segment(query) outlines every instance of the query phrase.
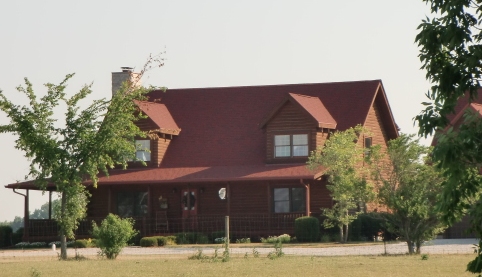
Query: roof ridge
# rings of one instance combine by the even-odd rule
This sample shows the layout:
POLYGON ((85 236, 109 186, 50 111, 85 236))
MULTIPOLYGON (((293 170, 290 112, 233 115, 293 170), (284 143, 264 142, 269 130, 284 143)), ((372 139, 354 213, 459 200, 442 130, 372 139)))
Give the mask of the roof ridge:
POLYGON ((218 86, 208 87, 191 87, 181 88, 183 87, 175 88, 168 88, 167 91, 170 90, 188 90, 211 89, 231 89, 242 88, 259 87, 257 88, 266 87, 275 87, 298 86, 302 86, 306 85, 308 86, 312 85, 331 84, 346 84, 353 83, 376 82, 381 82, 381 79, 374 79, 370 80, 366 80, 344 81, 325 82, 305 83, 299 83, 281 84, 259 85, 250 85, 228 86, 222 86, 216 87, 218 86))

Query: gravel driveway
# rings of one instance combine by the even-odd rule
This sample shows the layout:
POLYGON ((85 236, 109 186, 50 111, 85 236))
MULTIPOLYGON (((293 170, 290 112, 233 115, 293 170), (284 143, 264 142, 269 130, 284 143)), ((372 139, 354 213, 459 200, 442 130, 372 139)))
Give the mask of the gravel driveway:
MULTIPOLYGON (((381 245, 351 246, 327 247, 329 248, 287 247, 282 249, 284 253, 290 255, 325 256, 364 255, 379 255, 385 253, 385 247, 382 243, 381 245)), ((478 243, 478 239, 436 239, 425 244, 421 249, 422 253, 433 254, 469 254, 474 252, 474 244, 478 243)), ((194 253, 199 249, 202 249, 204 254, 210 255, 214 253, 214 248, 210 247, 202 248, 193 248, 157 247, 153 248, 131 247, 126 247, 120 255, 190 255, 194 253)), ((58 248, 56 251, 49 249, 38 249, 32 250, 0 250, 0 260, 9 258, 22 257, 50 256, 56 258, 60 252, 58 248)), ((403 254, 407 253, 407 248, 406 243, 392 243, 386 244, 386 253, 391 254, 403 254)), ((80 255, 87 256, 92 256, 97 255, 99 248, 85 248, 77 250, 80 255)), ((252 254, 253 248, 230 248, 231 254, 252 254)), ((273 248, 256 248, 260 255, 265 255, 274 250, 273 248)), ((75 249, 68 249, 68 255, 71 257, 75 255, 75 249)))

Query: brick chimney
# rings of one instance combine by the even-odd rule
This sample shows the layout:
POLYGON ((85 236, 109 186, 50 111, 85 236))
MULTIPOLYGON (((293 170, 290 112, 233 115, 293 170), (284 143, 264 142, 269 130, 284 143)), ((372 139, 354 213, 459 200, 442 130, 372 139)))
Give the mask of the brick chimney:
POLYGON ((122 72, 112 72, 112 95, 114 95, 121 87, 123 82, 127 81, 130 82, 136 86, 140 86, 140 74, 138 73, 134 73, 132 67, 121 67, 122 72))

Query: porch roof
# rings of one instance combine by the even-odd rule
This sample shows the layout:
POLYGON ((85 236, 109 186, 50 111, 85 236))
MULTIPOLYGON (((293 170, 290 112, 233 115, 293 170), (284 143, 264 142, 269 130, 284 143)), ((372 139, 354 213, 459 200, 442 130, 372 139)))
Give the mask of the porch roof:
POLYGON ((294 164, 278 165, 226 166, 196 167, 160 168, 145 168, 137 169, 115 170, 111 171, 109 176, 100 176, 98 185, 127 184, 171 183, 202 182, 218 182, 241 181, 278 180, 297 180, 302 179, 311 180, 320 178, 323 174, 324 170, 310 171, 305 164, 294 164))
MULTIPOLYGON (((193 167, 165 168, 148 168, 126 169, 127 170, 118 169, 110 170, 110 176, 100 175, 98 185, 148 184, 200 182, 260 181, 261 180, 312 180, 320 178, 324 174, 324 169, 320 168, 315 171, 310 171, 305 164, 287 164, 283 165, 278 164, 274 165, 233 166, 193 167)), ((4 187, 14 189, 38 189, 35 185, 33 181, 10 184, 4 187)), ((53 184, 48 187, 55 188, 53 184)), ((90 184, 88 180, 85 184, 90 184)))

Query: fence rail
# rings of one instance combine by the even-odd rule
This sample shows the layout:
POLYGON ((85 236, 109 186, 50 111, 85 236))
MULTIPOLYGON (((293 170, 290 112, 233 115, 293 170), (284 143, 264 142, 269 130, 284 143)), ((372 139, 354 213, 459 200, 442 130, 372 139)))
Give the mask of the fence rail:
MULTIPOLYGON (((184 232, 197 232, 207 234, 219 231, 223 231, 225 227, 225 215, 198 215, 185 218, 167 218, 167 224, 162 223, 155 217, 138 217, 134 218, 135 221, 134 228, 139 231, 141 236, 163 235, 167 235, 184 232)), ((289 234, 294 234, 294 225, 295 219, 304 215, 301 213, 291 213, 287 214, 258 214, 238 216, 230 216, 230 231, 231 237, 264 237, 272 235, 289 234)), ((28 222, 28 232, 24 232, 24 241, 49 241, 58 240, 58 225, 54 220, 42 219, 30 219, 28 222)), ((75 233, 76 238, 84 238, 91 237, 92 221, 99 225, 104 218, 87 218, 80 221, 78 228, 75 233)))

